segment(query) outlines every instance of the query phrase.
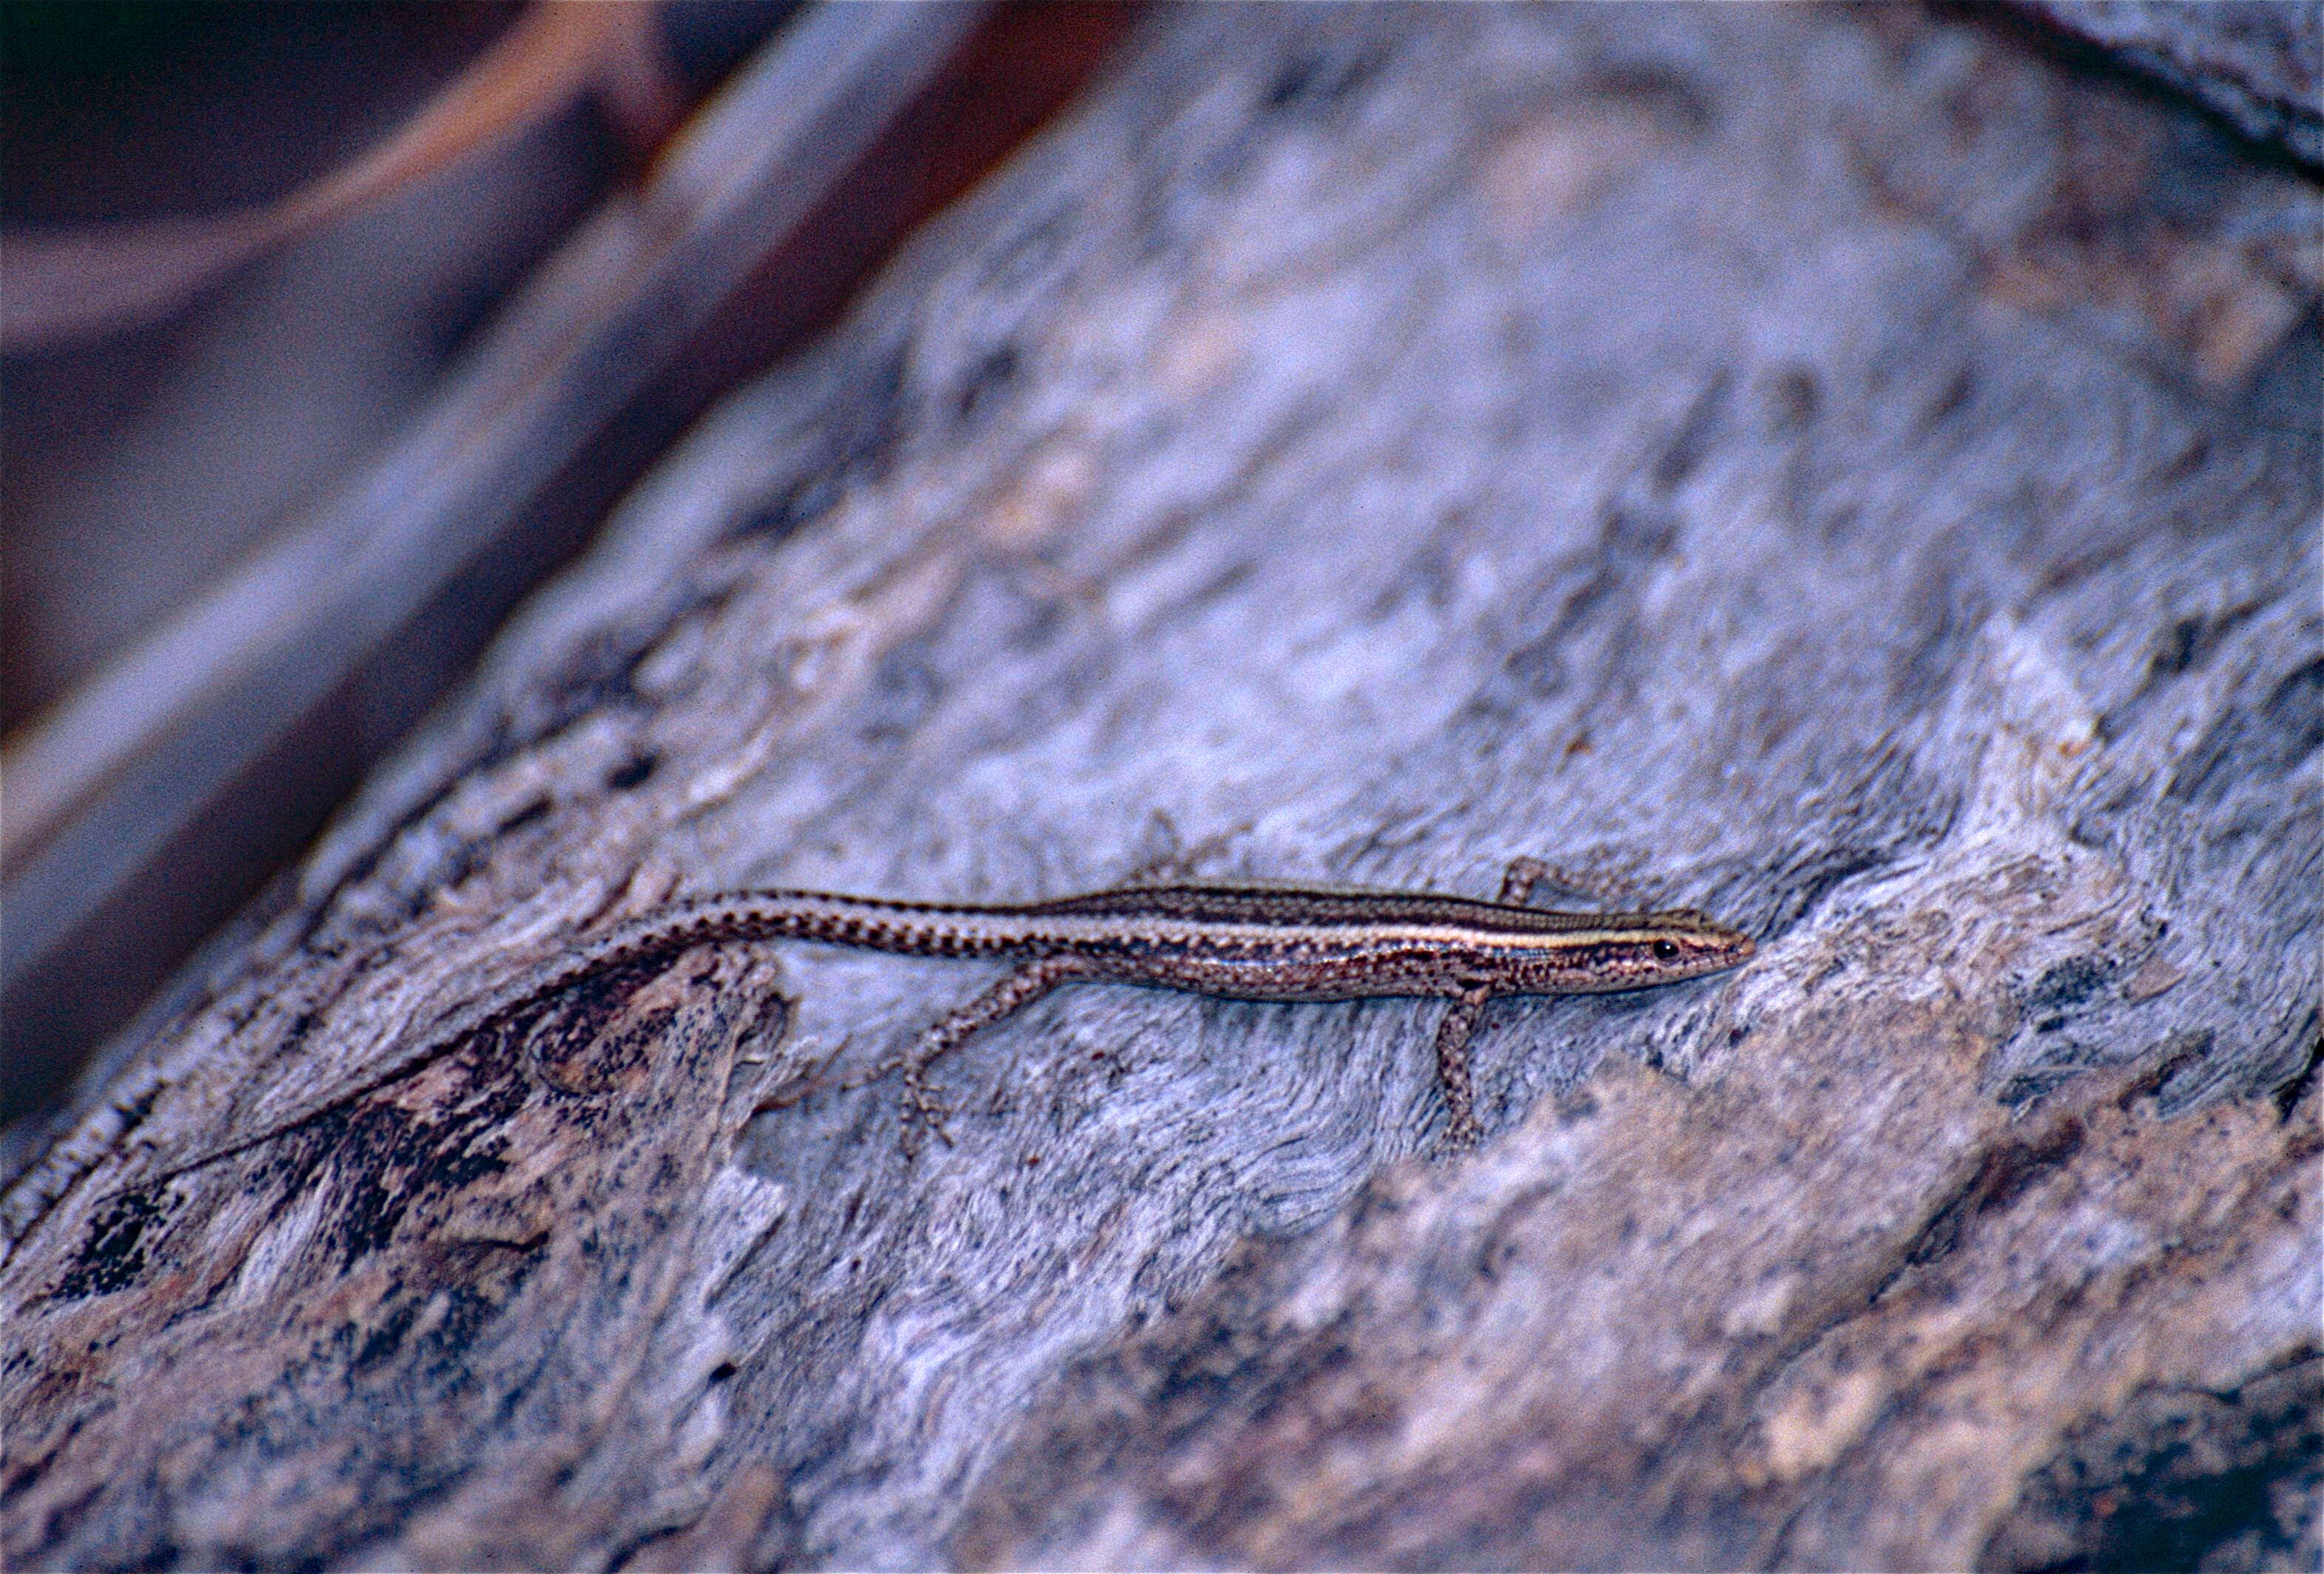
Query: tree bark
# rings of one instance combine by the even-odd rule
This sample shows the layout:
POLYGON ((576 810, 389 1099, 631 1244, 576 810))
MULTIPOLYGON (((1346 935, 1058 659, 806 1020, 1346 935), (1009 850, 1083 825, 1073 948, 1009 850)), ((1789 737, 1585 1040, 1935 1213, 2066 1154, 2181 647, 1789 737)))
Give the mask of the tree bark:
POLYGON ((1068 119, 922 237, 825 343, 707 419, 314 851, 286 908, 220 962, 201 1004, 90 1091, 82 1124, 7 1197, 0 1546, 13 1565, 1030 1566, 2314 1565, 2319 1463, 2318 1061, 2324 818, 2314 188, 2190 114, 2049 62, 1975 22, 1904 10, 1171 9, 1068 119), (944 1064, 954 1145, 907 1156, 884 1062, 989 978, 982 966, 784 946, 715 946, 585 980, 376 1088, 364 1070, 428 1024, 669 895, 771 884, 927 898, 1028 899, 1171 873, 1491 891, 1524 852, 1619 899, 1698 906, 1761 941, 1743 971, 1640 996, 1495 1003, 1475 1039, 1483 1149, 1446 1156, 1422 1005, 1266 1006, 1079 986, 993 1027, 944 1064))

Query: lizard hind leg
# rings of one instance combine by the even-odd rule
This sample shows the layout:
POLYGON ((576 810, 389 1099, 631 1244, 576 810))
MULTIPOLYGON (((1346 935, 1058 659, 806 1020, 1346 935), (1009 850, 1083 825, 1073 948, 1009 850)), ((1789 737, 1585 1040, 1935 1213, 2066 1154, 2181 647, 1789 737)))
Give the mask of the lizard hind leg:
POLYGON ((1093 976, 1086 960, 1069 954, 1052 954, 1028 960, 994 983, 982 994, 930 1026, 903 1067, 904 1088, 902 1104, 907 1153, 917 1151, 918 1133, 925 1130, 951 1144, 944 1123, 950 1111, 927 1085, 927 1075, 934 1063, 979 1031, 1037 1000, 1059 985, 1093 976))

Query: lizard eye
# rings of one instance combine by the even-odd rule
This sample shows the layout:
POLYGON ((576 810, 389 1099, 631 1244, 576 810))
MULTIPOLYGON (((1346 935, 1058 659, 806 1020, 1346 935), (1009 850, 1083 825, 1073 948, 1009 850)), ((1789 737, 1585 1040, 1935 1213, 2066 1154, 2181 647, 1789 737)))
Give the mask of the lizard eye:
POLYGON ((1679 953, 1679 948, 1673 941, 1666 939, 1657 939, 1652 943, 1652 952, 1655 959, 1667 962, 1675 959, 1679 953))

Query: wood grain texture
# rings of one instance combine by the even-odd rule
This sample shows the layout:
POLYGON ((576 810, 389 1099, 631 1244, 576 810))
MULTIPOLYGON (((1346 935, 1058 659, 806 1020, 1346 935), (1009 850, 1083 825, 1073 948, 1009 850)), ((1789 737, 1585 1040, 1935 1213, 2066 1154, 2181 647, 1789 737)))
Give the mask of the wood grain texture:
POLYGON ((2318 1009, 2324 994, 2324 615, 2318 607, 2318 279, 2295 235, 2317 193, 2168 107, 2067 76, 2003 34, 1910 11, 1171 10, 1069 118, 927 235, 816 353, 725 407, 627 504, 597 552, 509 630, 480 679, 317 848, 289 909, 221 961, 206 1003, 111 1076, 136 1105, 8 1201, 15 1243, 0 1275, 0 1548, 12 1562, 699 1566, 1951 1566, 2091 1560, 2314 1563, 2319 1462, 2318 1009), (798 946, 712 949, 594 980, 279 1139, 161 1185, 167 1166, 350 1084, 399 1037, 669 894, 767 885, 1006 902, 1165 875, 1349 881, 1489 895, 1515 853, 1738 924, 1761 941, 1750 967, 1645 996, 1495 1004, 1475 1038, 1483 1152, 1438 1163, 1427 1012, 1407 1001, 1279 1007, 1077 987, 992 1028, 945 1064, 956 1146, 903 1156, 890 1083, 848 1089, 993 971, 798 946))

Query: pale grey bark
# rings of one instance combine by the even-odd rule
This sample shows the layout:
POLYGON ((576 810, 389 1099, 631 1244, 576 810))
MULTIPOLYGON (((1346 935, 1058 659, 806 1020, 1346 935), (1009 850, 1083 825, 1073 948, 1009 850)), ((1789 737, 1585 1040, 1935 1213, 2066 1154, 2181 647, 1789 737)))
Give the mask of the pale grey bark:
POLYGON ((1964 1566, 2174 1547, 2249 1565, 2315 1559, 2319 1339, 2316 1056, 2323 895, 2314 257, 2281 242, 2316 193, 2165 107, 2065 75, 2004 35, 1908 11, 1624 8, 1166 11, 1077 111, 918 244, 816 354, 724 409, 506 636, 484 675, 316 851, 290 910, 222 968, 213 997, 152 1052, 153 1096, 27 1229, 0 1276, 11 1561, 831 1566, 1964 1566), (1762 939, 1742 972, 1636 998, 1496 1004, 1476 1039, 1485 1149, 1444 1161, 1423 1006, 1266 1007, 1079 987, 985 1033, 945 1066, 958 1146, 905 1157, 891 1083, 844 1087, 989 978, 973 965, 741 946, 596 981, 376 1092, 333 1102, 395 1038, 666 893, 776 883, 902 896, 1028 899, 1169 871, 1491 890, 1523 852, 1651 901, 1697 905, 1762 939), (171 1160, 306 1110, 300 1131, 166 1183, 171 1160))

